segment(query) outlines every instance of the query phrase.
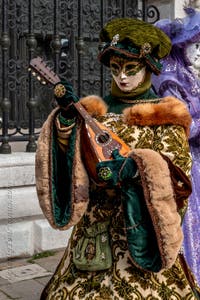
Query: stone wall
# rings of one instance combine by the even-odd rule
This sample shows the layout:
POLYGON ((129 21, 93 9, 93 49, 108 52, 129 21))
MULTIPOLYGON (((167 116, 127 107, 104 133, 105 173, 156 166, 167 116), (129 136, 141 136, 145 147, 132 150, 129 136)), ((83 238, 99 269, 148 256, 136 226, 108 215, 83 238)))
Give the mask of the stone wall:
POLYGON ((0 154, 0 260, 4 260, 13 257, 21 257, 30 256, 35 253, 47 250, 57 249, 65 247, 67 243, 70 234, 70 230, 66 231, 59 231, 51 228, 48 223, 44 218, 38 202, 35 186, 35 153, 16 152, 8 155, 0 154))

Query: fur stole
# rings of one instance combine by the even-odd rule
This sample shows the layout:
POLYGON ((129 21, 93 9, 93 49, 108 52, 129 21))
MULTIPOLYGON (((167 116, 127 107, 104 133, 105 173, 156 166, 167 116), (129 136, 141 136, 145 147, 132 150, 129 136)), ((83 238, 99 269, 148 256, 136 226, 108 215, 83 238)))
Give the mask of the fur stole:
POLYGON ((105 114, 106 114, 107 110, 107 106, 103 99, 101 97, 94 95, 91 95, 84 97, 79 100, 89 114, 94 117, 101 116, 105 114))
MULTIPOLYGON (((184 127, 187 137, 189 136, 189 130, 191 122, 191 117, 188 111, 186 106, 183 102, 176 98, 172 96, 168 96, 161 99, 159 103, 148 103, 137 104, 125 109, 123 112, 123 119, 126 124, 131 125, 149 126, 170 124, 168 125, 179 125, 184 127)), ((93 95, 81 98, 81 102, 91 116, 97 116, 105 114, 107 110, 107 105, 100 97, 93 95)))

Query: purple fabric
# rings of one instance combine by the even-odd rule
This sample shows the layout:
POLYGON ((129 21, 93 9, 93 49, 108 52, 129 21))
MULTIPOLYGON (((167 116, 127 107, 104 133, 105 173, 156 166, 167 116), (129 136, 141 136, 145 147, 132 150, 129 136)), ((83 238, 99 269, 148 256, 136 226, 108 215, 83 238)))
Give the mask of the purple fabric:
POLYGON ((189 67, 189 63, 186 58, 184 53, 184 49, 187 44, 199 39, 200 42, 200 13, 195 13, 191 14, 178 23, 184 24, 177 35, 177 26, 173 31, 173 25, 176 21, 172 21, 170 26, 170 21, 162 20, 158 22, 158 26, 169 35, 172 40, 173 45, 171 53, 167 58, 162 61, 163 67, 161 74, 158 77, 153 74, 152 81, 156 91, 161 97, 169 95, 172 95, 182 100, 187 106, 192 117, 192 122, 189 141, 193 161, 192 172, 192 186, 193 190, 189 200, 189 205, 183 222, 184 238, 184 242, 183 246, 186 259, 196 277, 198 283, 200 286, 200 80, 194 75, 189 67), (176 36, 172 35, 175 30, 176 36), (190 32, 190 40, 189 36, 188 32, 190 32))
POLYGON ((194 42, 200 39, 200 12, 195 11, 193 8, 185 8, 185 11, 187 15, 186 17, 182 19, 178 18, 172 21, 168 19, 163 19, 158 21, 155 25, 161 29, 169 36, 171 40, 173 45, 177 45, 182 46, 187 43, 190 42, 194 42))

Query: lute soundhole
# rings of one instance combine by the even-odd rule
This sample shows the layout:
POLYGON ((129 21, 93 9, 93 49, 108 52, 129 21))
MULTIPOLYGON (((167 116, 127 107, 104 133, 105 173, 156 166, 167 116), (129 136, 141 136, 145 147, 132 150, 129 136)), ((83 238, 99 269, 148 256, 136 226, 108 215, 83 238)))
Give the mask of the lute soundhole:
POLYGON ((105 131, 103 131, 103 132, 96 135, 96 140, 97 144, 102 145, 100 146, 107 145, 111 142, 112 139, 109 133, 105 131))
POLYGON ((111 158, 113 150, 117 149, 120 150, 121 148, 121 144, 117 141, 112 139, 112 138, 108 132, 106 131, 102 131, 102 133, 96 135, 96 143, 100 145, 102 147, 102 151, 104 155, 105 158, 111 158))

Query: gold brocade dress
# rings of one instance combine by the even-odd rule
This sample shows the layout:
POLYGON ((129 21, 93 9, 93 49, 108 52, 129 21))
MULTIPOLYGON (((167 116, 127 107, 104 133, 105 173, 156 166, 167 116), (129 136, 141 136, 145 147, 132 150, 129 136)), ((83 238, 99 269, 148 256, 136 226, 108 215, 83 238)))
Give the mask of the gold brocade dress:
MULTIPOLYGON (((180 254, 170 268, 155 272, 147 271, 135 265, 130 258, 124 222, 124 214, 120 191, 119 187, 113 188, 103 188, 90 182, 89 187, 89 202, 86 209, 81 218, 74 227, 72 234, 65 252, 53 276, 45 288, 41 296, 41 300, 77 300, 81 299, 88 300, 155 300, 193 300, 198 299, 194 293, 185 271, 180 254), (73 251, 78 241, 82 236, 84 229, 95 223, 100 223, 105 220, 109 220, 109 232, 110 244, 112 255, 112 264, 109 269, 97 271, 83 271, 78 269, 73 262, 73 251)), ((128 144, 131 149, 150 149, 158 153, 167 156, 174 164, 179 167, 189 176, 191 167, 191 159, 185 129, 178 121, 173 123, 162 119, 160 126, 158 119, 154 125, 148 123, 149 112, 146 114, 142 109, 142 123, 146 119, 146 125, 133 121, 131 125, 125 123, 122 114, 108 113, 104 116, 98 117, 98 121, 104 124, 113 131, 128 144)), ((187 199, 185 199, 184 204, 178 213, 183 217, 187 204, 187 199)), ((55 122, 55 111, 46 122, 45 126, 52 122, 55 122)), ((44 133, 42 133, 39 142, 44 140, 44 133)), ((189 276, 194 280, 189 270, 189 276)), ((155 116, 151 115, 151 120, 154 119, 155 116)), ((40 148, 37 155, 40 156, 40 148)), ((156 161, 151 163, 156 165, 156 161)), ((142 107, 146 105, 141 103, 142 107)))

